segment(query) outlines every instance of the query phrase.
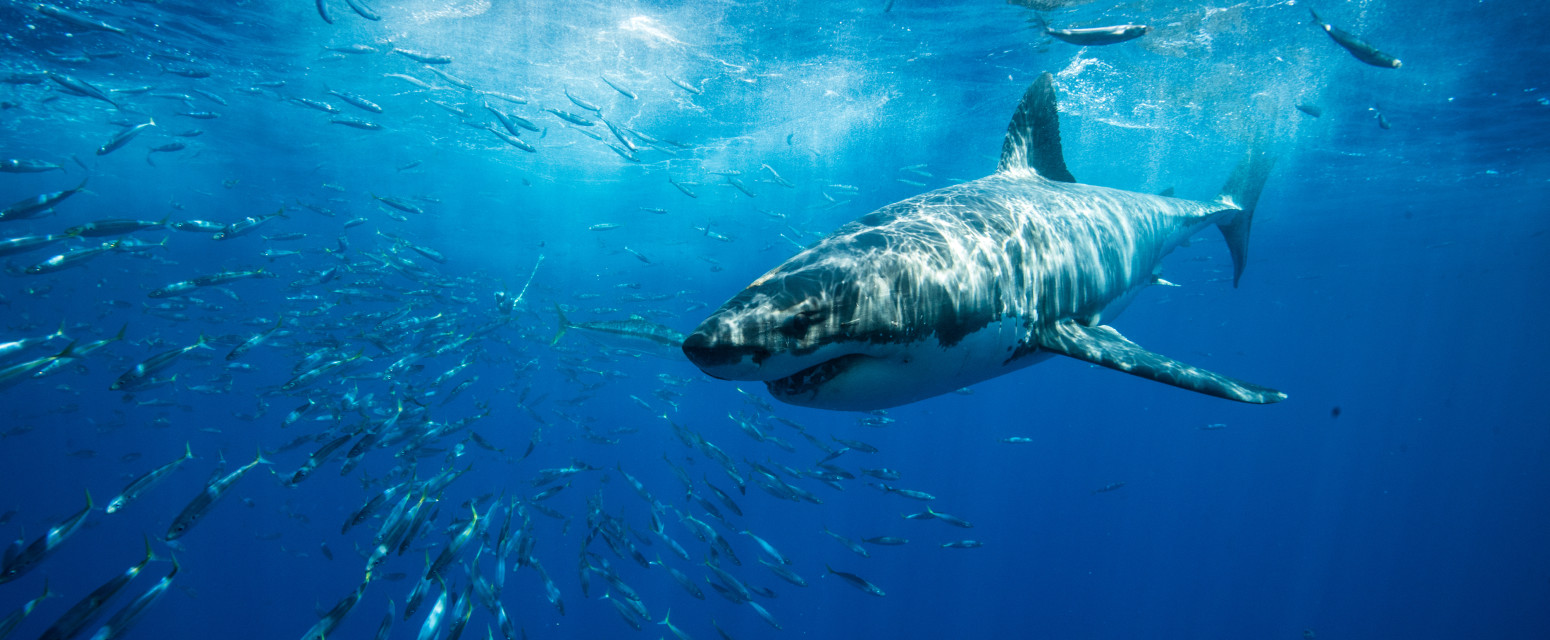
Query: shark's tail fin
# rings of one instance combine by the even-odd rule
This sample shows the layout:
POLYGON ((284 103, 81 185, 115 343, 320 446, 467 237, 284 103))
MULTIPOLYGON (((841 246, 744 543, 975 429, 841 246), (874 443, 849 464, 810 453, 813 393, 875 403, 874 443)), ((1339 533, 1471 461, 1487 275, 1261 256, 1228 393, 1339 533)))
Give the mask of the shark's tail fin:
POLYGON ((1230 251, 1233 263, 1234 287, 1237 287, 1246 263, 1251 224, 1256 205, 1276 158, 1265 150, 1261 141, 1256 141, 1249 149, 1223 187, 1219 200, 1239 210, 1236 214, 1224 217, 1218 224, 1230 251))

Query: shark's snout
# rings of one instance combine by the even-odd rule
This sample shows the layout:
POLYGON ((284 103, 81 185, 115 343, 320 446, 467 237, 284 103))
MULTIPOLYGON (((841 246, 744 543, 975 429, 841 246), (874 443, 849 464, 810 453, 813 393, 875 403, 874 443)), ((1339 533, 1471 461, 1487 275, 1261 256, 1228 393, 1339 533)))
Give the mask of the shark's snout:
POLYGON ((682 350, 688 359, 707 374, 717 378, 729 380, 762 380, 760 363, 772 353, 762 346, 748 344, 735 338, 733 333, 713 317, 684 339, 682 350))

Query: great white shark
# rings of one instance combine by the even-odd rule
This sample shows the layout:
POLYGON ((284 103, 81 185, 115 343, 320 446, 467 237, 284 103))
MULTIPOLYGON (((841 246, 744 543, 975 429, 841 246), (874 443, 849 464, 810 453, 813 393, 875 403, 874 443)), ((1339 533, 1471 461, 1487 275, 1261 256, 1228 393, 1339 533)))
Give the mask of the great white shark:
POLYGON ((1062 355, 1213 396, 1249 403, 1274 403, 1286 398, 1281 392, 1194 367, 1137 346, 1108 325, 1140 291, 1157 282, 1161 259, 1209 225, 1221 229, 1233 260, 1235 288, 1243 271, 1253 211, 1274 159, 1253 143, 1215 201, 1177 199, 1077 183, 1066 167, 1060 141, 1054 81, 1046 72, 1028 88, 1010 123, 996 173, 981 179, 924 193, 884 207, 851 222, 770 271, 721 306, 682 342, 684 354, 707 374, 720 379, 764 381, 773 397, 794 405, 837 410, 874 410, 926 399, 1062 355))

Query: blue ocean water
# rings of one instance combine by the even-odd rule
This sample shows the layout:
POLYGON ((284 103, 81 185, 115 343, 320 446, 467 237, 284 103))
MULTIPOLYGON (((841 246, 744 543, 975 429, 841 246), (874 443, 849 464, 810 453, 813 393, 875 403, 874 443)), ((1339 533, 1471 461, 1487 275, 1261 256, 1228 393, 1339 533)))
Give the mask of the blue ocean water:
MULTIPOLYGON (((77 187, 51 214, 0 223, 3 238, 52 233, 100 219, 236 221, 286 212, 237 238, 158 227, 124 237, 161 246, 107 251, 74 268, 31 276, 29 266, 115 237, 74 238, 4 258, 2 341, 67 334, 6 356, 6 367, 126 333, 45 378, 20 377, 0 391, 0 535, 29 544, 94 499, 83 525, 35 568, 0 586, 0 617, 50 589, 13 636, 43 635, 74 603, 142 559, 147 536, 158 558, 105 606, 83 637, 180 563, 175 582, 127 636, 298 638, 362 583, 380 516, 341 534, 338 525, 382 489, 468 470, 424 503, 436 515, 402 555, 390 554, 331 637, 372 637, 391 606, 394 637, 417 637, 440 587, 405 621, 405 598, 475 509, 493 522, 444 575, 454 601, 477 573, 493 580, 499 531, 529 518, 531 551, 564 600, 563 614, 549 601, 540 572, 507 556, 499 601, 519 633, 534 638, 671 637, 665 625, 633 630, 608 600, 622 597, 600 573, 613 571, 650 613, 693 637, 940 637, 1163 638, 1544 637, 1550 632, 1550 439, 1540 402, 1550 344, 1539 329, 1550 265, 1550 86, 1534 61, 1550 55, 1537 2, 1319 2, 1320 16, 1404 61, 1400 70, 1366 66, 1310 23, 1307 2, 749 3, 370 1, 371 21, 342 1, 284 3, 164 1, 0 6, 0 158, 59 164, 49 172, 0 174, 0 204, 77 187), (1067 165, 1082 183, 1209 200, 1253 137, 1268 136, 1279 159, 1258 206, 1247 273, 1235 289, 1225 243, 1212 231, 1165 259, 1163 277, 1112 324, 1155 352, 1287 391, 1279 405, 1240 405, 1060 358, 950 394, 874 414, 806 410, 774 402, 759 383, 712 380, 670 349, 649 353, 577 327, 551 345, 560 323, 642 319, 685 333, 754 279, 843 223, 899 199, 991 173, 1018 97, 1045 70, 1055 75, 1067 165), (295 487, 281 483, 327 441, 393 420, 401 401, 414 434, 465 424, 420 444, 374 447, 344 476, 338 454, 295 487), (973 528, 905 517, 927 504, 875 489, 866 476, 827 484, 802 473, 826 455, 793 426, 836 448, 835 437, 876 446, 831 461, 851 473, 883 467, 973 528), (708 521, 742 560, 728 572, 771 595, 754 596, 783 629, 711 591, 704 544, 678 515, 708 521), (180 540, 161 541, 180 511, 215 477, 248 462, 257 448, 273 463, 250 471, 180 540), (687 429, 723 450, 746 480, 760 464, 822 502, 787 501, 732 477, 674 430, 687 429), (1043 28, 1149 24, 1138 40, 1085 48, 1048 37, 1043 28), (138 362, 210 338, 153 378, 177 379, 130 394, 108 388, 138 362), (197 457, 119 513, 102 510, 133 478, 178 457, 187 444, 197 457), (705 599, 605 544, 601 513, 629 528, 618 540, 688 575, 705 599), (273 274, 165 299, 149 292, 200 275, 261 268, 273 274), (356 360, 298 391, 281 389, 312 353, 356 360), (808 587, 778 579, 745 529, 776 545, 808 587), (532 153, 502 140, 490 106, 536 125, 517 131, 532 153), (851 538, 905 537, 859 557, 823 531, 851 538), (283 317, 282 330, 229 366, 226 353, 283 317), (120 149, 96 152, 125 127, 155 121, 120 149), (752 420, 795 451, 746 436, 736 419, 752 420), (860 575, 887 593, 876 598, 824 568, 860 575), (536 486, 543 469, 588 467, 558 483, 536 486), (726 521, 689 499, 674 464, 726 521), (690 561, 651 533, 654 512, 690 561), (327 91, 361 96, 381 107, 375 114, 327 91), (620 470, 639 480, 661 506, 640 499, 620 470), (73 80, 103 91, 104 101, 70 91, 73 80), (728 492, 743 513, 733 514, 706 485, 728 492), (316 408, 286 427, 286 414, 310 401, 316 408), (332 269, 332 281, 294 284, 332 269)), ((466 637, 501 634, 496 617, 475 598, 466 637)))

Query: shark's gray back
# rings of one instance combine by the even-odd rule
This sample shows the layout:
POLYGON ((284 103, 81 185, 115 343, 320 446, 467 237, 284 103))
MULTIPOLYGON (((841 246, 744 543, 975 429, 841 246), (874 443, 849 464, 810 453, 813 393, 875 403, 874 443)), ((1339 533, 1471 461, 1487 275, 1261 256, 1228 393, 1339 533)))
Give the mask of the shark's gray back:
POLYGON ((926 335, 901 336, 893 327, 928 328, 944 346, 952 346, 964 335, 1006 317, 1021 318, 1031 325, 1073 318, 1095 318, 1111 303, 1152 282, 1157 263, 1182 240, 1211 221, 1213 214, 1236 209, 1217 203, 1190 201, 1080 184, 1047 180, 1027 171, 1011 171, 908 198, 845 225, 781 269, 788 275, 840 273, 892 283, 886 290, 916 292, 911 297, 878 295, 856 302, 854 333, 920 339, 926 335))

